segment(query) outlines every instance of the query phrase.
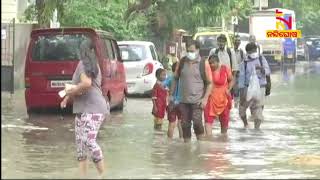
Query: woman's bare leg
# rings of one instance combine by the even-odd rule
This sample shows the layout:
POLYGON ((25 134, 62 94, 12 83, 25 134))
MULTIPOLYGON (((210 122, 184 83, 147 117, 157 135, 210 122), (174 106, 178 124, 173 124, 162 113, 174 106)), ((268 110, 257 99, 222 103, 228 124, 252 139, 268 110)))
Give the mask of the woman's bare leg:
POLYGON ((105 172, 105 166, 103 158, 102 160, 98 161, 100 162, 95 163, 96 168, 99 174, 99 177, 102 178, 105 172))
POLYGON ((205 130, 207 138, 211 138, 212 136, 212 123, 205 123, 205 130))
POLYGON ((183 133, 181 124, 181 120, 179 118, 177 124, 177 125, 179 133, 179 138, 183 138, 183 133))
POLYGON ((228 128, 222 127, 221 130, 221 134, 227 134, 227 132, 228 128))
POLYGON ((88 160, 87 159, 79 161, 79 165, 80 177, 82 178, 86 178, 88 169, 88 160))
POLYGON ((172 139, 173 137, 174 130, 176 125, 176 122, 169 122, 167 135, 168 137, 168 138, 172 139))

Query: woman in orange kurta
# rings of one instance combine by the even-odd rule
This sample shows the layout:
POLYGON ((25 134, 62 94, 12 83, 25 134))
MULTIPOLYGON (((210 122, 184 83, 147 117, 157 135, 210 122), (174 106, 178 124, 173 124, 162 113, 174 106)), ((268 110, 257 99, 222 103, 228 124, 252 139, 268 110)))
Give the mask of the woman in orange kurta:
POLYGON ((230 91, 234 83, 231 71, 229 67, 225 65, 221 65, 219 58, 215 53, 208 58, 209 62, 212 72, 212 78, 214 85, 210 96, 208 102, 204 111, 206 133, 208 137, 212 136, 212 126, 214 119, 218 117, 220 121, 221 127, 221 134, 227 134, 228 125, 230 118, 230 111, 232 102, 232 98, 230 94, 230 91))

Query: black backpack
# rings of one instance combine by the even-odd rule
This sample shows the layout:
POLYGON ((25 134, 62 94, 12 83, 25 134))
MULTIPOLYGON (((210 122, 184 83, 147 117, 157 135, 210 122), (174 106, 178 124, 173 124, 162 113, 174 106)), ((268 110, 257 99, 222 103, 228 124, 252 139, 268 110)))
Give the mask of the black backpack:
POLYGON ((240 53, 241 59, 244 60, 244 54, 242 49, 239 49, 240 53))
MULTIPOLYGON (((267 82, 266 87, 265 96, 269 96, 271 92, 271 79, 270 75, 266 75, 266 80, 267 82)), ((259 57, 260 64, 263 68, 262 57, 260 54, 259 57)), ((245 78, 246 76, 247 62, 248 61, 244 61, 245 69, 245 78)))
MULTIPOLYGON (((229 56, 230 64, 230 68, 232 71, 232 59, 231 52, 230 48, 227 47, 227 52, 229 56)), ((215 53, 216 54, 218 55, 219 49, 220 48, 216 48, 215 53)), ((242 55, 243 57, 243 54, 242 55)))

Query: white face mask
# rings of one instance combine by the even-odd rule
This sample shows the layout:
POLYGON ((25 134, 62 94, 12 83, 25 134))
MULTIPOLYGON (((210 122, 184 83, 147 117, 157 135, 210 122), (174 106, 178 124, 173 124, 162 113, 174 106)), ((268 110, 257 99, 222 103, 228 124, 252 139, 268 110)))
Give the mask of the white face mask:
POLYGON ((256 53, 252 53, 248 56, 252 59, 255 59, 259 57, 259 56, 258 52, 254 52, 256 53))
POLYGON ((196 52, 188 52, 187 56, 189 60, 195 60, 196 58, 196 54, 197 56, 196 52))

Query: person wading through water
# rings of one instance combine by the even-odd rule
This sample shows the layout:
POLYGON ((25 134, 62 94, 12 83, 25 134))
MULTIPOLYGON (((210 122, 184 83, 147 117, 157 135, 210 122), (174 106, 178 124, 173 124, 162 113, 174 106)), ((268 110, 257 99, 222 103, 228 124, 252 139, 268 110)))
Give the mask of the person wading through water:
POLYGON ((191 121, 193 121, 193 128, 195 133, 198 140, 204 140, 204 129, 202 120, 202 116, 203 110, 207 104, 208 98, 212 88, 212 84, 211 69, 209 64, 207 60, 201 60, 199 53, 199 43, 193 40, 188 42, 187 49, 187 56, 180 60, 175 71, 175 78, 172 82, 170 93, 170 101, 174 101, 173 95, 175 94, 176 84, 176 80, 179 80, 181 93, 181 99, 179 107, 182 116, 181 124, 183 132, 183 137, 185 142, 189 142, 191 139, 191 128, 192 124, 191 121))

